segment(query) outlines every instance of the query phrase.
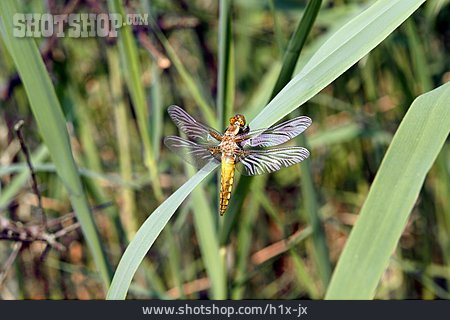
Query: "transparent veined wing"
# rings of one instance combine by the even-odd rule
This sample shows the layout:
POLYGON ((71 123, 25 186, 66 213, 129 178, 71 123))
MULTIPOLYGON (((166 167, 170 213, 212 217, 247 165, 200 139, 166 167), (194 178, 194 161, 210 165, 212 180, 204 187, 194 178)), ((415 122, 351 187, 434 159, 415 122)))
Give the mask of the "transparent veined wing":
POLYGON ((181 157, 185 161, 193 165, 198 168, 204 167, 208 162, 213 161, 219 163, 221 155, 216 146, 210 146, 200 145, 192 141, 187 140, 177 136, 169 136, 164 139, 165 145, 172 151, 181 157))
POLYGON ((241 145, 243 147, 249 146, 250 147, 267 147, 279 145, 284 143, 295 137, 300 134, 305 130, 311 125, 312 121, 309 117, 305 116, 301 116, 292 119, 270 128, 266 129, 257 130, 242 134, 236 139, 242 140, 241 145))
POLYGON ((302 147, 287 147, 283 148, 278 148, 263 150, 241 150, 238 160, 242 165, 242 173, 245 175, 252 176, 277 171, 284 167, 287 167, 298 163, 306 159, 310 154, 308 150, 302 147))
POLYGON ((216 130, 197 121, 191 116, 181 108, 175 105, 173 105, 168 108, 168 112, 171 118, 176 125, 180 130, 186 134, 189 139, 197 142, 205 144, 221 140, 222 134, 216 130))

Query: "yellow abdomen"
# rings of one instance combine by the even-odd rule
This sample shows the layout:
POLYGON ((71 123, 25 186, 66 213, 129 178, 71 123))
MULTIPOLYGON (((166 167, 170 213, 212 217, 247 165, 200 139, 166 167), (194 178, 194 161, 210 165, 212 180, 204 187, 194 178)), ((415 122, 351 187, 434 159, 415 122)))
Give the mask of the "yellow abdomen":
POLYGON ((221 163, 221 177, 220 200, 220 215, 224 214, 228 206, 234 180, 235 163, 233 157, 223 156, 221 163))

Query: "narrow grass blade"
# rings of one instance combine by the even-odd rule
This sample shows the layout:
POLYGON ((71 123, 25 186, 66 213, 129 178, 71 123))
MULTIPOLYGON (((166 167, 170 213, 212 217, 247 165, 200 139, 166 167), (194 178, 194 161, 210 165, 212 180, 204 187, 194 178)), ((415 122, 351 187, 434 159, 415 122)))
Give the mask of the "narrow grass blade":
POLYGON ((162 139, 162 126, 164 122, 163 110, 166 108, 163 105, 163 99, 161 89, 161 74, 163 71, 158 67, 157 63, 153 63, 151 68, 152 78, 153 80, 150 94, 151 96, 152 113, 151 114, 151 126, 152 138, 153 152, 154 156, 157 161, 159 160, 161 143, 162 139))
MULTIPOLYGON (((130 182, 133 178, 132 173, 132 167, 129 124, 129 118, 124 100, 122 88, 122 82, 119 65, 120 65, 118 53, 115 48, 109 48, 107 52, 108 67, 110 76, 109 80, 114 118, 118 147, 119 157, 120 177, 130 182)), ((122 199, 122 203, 120 211, 120 216, 123 227, 125 229, 128 239, 131 239, 138 229, 136 215, 135 192, 131 189, 123 186, 120 191, 122 199)))
POLYGON ((384 271, 388 264, 389 258, 395 248, 419 193, 426 175, 442 147, 450 131, 450 110, 447 105, 450 100, 450 82, 440 87, 419 97, 414 101, 401 123, 388 149, 375 178, 356 224, 351 233, 334 273, 326 295, 326 299, 370 299, 374 297, 376 287, 384 271))
POLYGON ((231 0, 220 0, 219 15, 219 46, 218 44, 219 52, 218 54, 219 58, 219 65, 217 87, 217 107, 219 118, 219 124, 221 129, 227 127, 227 119, 231 116, 233 108, 234 92, 234 64, 231 19, 231 0))
MULTIPOLYGON (((318 198, 318 196, 314 185, 311 159, 306 159, 301 168, 301 178, 302 194, 301 203, 308 222, 312 229, 312 235, 311 239, 314 250, 312 255, 315 262, 315 267, 317 270, 322 283, 322 288, 326 288, 328 286, 331 276, 331 266, 329 256, 329 252, 325 234, 320 216, 318 198)), ((303 134, 298 139, 301 145, 308 148, 307 140, 303 134)))
POLYGON ((92 120, 93 120, 89 113, 88 104, 81 96, 75 83, 72 84, 67 87, 67 99, 71 101, 71 112, 76 120, 75 124, 77 135, 83 148, 82 155, 84 159, 84 166, 85 166, 96 172, 102 172, 102 165, 95 139, 93 139, 95 125, 92 120))
MULTIPOLYGON (((136 113, 140 136, 143 144, 145 156, 145 163, 149 171, 151 177, 153 189, 155 196, 158 201, 162 201, 163 195, 160 184, 157 170, 157 166, 154 155, 152 145, 148 123, 148 110, 144 87, 140 79, 140 66, 136 43, 133 37, 132 31, 130 25, 124 25, 118 32, 118 42, 122 64, 128 89, 129 89, 134 109, 136 113)), ((125 16, 125 10, 120 0, 108 0, 108 5, 111 11, 125 16)))
MULTIPOLYGON (((443 265, 450 266, 450 173, 448 169, 448 163, 450 163, 450 145, 447 143, 442 150, 436 161, 435 176, 442 178, 434 180, 434 202, 436 205, 436 218, 438 226, 438 235, 439 243, 442 249, 441 250, 443 254, 443 265)), ((450 287, 450 269, 448 269, 446 277, 447 283, 447 288, 450 287)))
MULTIPOLYGON (((235 274, 234 278, 236 283, 241 283, 246 277, 250 253, 251 253, 252 237, 254 234, 252 231, 260 206, 258 196, 257 198, 254 193, 247 208, 246 213, 242 218, 239 227, 237 242, 239 245, 237 248, 235 274)), ((244 294, 245 287, 238 285, 234 285, 231 294, 232 299, 242 299, 244 294)), ((267 180, 267 175, 258 177, 253 186, 253 191, 262 192, 264 186, 267 180)))
POLYGON ((300 286, 305 288, 312 300, 319 299, 320 295, 316 286, 315 282, 311 278, 310 273, 305 262, 303 261, 301 257, 297 252, 298 251, 291 250, 291 255, 293 263, 295 267, 296 272, 295 273, 296 279, 299 285, 300 286))
POLYGON ((81 182, 73 156, 62 110, 36 44, 32 38, 15 38, 13 32, 13 15, 19 11, 16 2, 10 1, 0 1, 0 15, 3 21, 5 39, 27 94, 32 111, 43 139, 49 150, 50 155, 56 167, 58 175, 68 192, 73 207, 75 211, 82 230, 93 255, 97 267, 102 277, 104 285, 108 287, 111 276, 111 270, 98 235, 81 182))
POLYGON ((152 245, 178 207, 192 191, 207 175, 218 166, 214 164, 209 164, 199 171, 161 204, 147 219, 138 231, 133 239, 125 251, 119 263, 109 290, 107 295, 107 299, 114 300, 125 298, 133 277, 137 269, 152 245))
POLYGON ((296 63, 308 36, 322 4, 322 0, 310 0, 298 25, 288 44, 288 46, 283 59, 283 65, 272 93, 270 100, 272 100, 290 80, 294 72, 296 63))
POLYGON ((405 27, 410 50, 410 55, 413 62, 414 70, 421 87, 421 92, 425 92, 430 90, 433 88, 431 74, 430 76, 429 64, 427 60, 427 56, 425 52, 424 43, 420 38, 420 34, 415 26, 414 21, 409 20, 405 23, 405 27))
POLYGON ((180 293, 180 299, 186 299, 183 288, 183 270, 184 272, 183 266, 180 260, 182 251, 180 247, 177 244, 175 240, 174 229, 169 221, 163 231, 163 236, 167 244, 168 256, 168 261, 170 270, 173 280, 174 284, 178 289, 180 293))

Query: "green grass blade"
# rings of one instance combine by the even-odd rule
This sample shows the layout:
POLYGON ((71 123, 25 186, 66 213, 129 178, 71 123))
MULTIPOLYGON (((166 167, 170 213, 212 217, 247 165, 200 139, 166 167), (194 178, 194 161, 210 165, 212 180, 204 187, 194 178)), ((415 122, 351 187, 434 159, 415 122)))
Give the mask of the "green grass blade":
POLYGON ((72 112, 76 121, 75 127, 77 135, 83 148, 83 158, 84 166, 89 168, 93 171, 102 172, 102 165, 95 139, 93 139, 94 130, 95 126, 92 121, 92 118, 89 113, 88 102, 83 100, 75 85, 67 87, 67 98, 70 99, 72 107, 72 112))
POLYGON ((430 74, 429 65, 425 51, 424 45, 424 41, 420 38, 419 33, 415 25, 413 20, 409 20, 405 23, 405 27, 410 50, 411 60, 412 58, 415 74, 421 87, 421 93, 429 91, 433 88, 431 75, 430 74))
POLYGON ((450 82, 440 87, 419 97, 414 101, 401 123, 388 149, 379 169, 360 214, 339 260, 326 295, 326 299, 373 299, 377 285, 397 244, 427 174, 443 145, 450 131, 450 110, 447 105, 450 100, 450 82))
MULTIPOLYGON (((130 92, 131 97, 136 114, 140 136, 143 144, 145 156, 145 162, 152 180, 153 191, 158 201, 162 201, 163 195, 160 184, 157 170, 157 166, 154 155, 153 150, 148 123, 148 113, 147 102, 143 85, 140 79, 141 66, 140 66, 136 43, 133 37, 131 26, 125 25, 120 28, 118 38, 118 44, 127 86, 130 92)), ((123 17, 125 13, 121 0, 108 0, 108 5, 111 12, 120 13, 123 17)))
POLYGON ((163 106, 163 100, 161 88, 161 73, 163 72, 156 63, 153 63, 151 68, 152 78, 153 79, 150 93, 152 106, 151 123, 152 140, 153 148, 153 152, 156 160, 159 161, 160 151, 160 146, 162 139, 162 126, 164 117, 163 112, 165 110, 165 106, 163 106))
POLYGON ((178 207, 199 183, 212 171, 218 166, 210 163, 199 171, 168 198, 151 214, 140 228, 124 253, 119 263, 109 290, 107 295, 107 299, 113 300, 125 298, 132 279, 141 262, 156 239, 162 230, 178 207))
MULTIPOLYGON (((240 245, 236 248, 236 265, 234 273, 235 274, 234 278, 236 283, 242 283, 246 276, 249 259, 251 252, 253 234, 252 229, 258 214, 260 205, 259 200, 255 193, 262 192, 263 188, 265 185, 268 177, 265 175, 256 178, 252 190, 256 191, 251 198, 245 214, 240 221, 237 239, 237 243, 240 245)), ((232 287, 231 298, 235 300, 243 298, 245 287, 240 285, 236 285, 232 287)))
MULTIPOLYGON (((120 74, 119 67, 120 63, 118 54, 116 48, 108 48, 107 55, 108 67, 110 76, 109 80, 116 133, 119 157, 120 176, 125 180, 130 181, 133 179, 132 171, 131 148, 130 143, 129 118, 123 95, 122 86, 122 80, 120 74)), ((122 205, 120 211, 120 217, 128 239, 132 238, 138 228, 136 216, 136 207, 134 190, 123 186, 120 191, 122 199, 122 205)))
POLYGON ((93 255, 97 267, 102 277, 104 285, 108 287, 111 276, 110 267, 102 248, 101 242, 98 235, 81 182, 73 156, 62 110, 54 89, 35 42, 32 38, 17 39, 13 36, 13 15, 19 11, 16 2, 3 0, 0 4, 0 15, 3 21, 5 41, 8 45, 12 57, 26 91, 32 111, 45 144, 46 144, 58 174, 69 194, 70 199, 85 237, 93 255))
POLYGON ((232 116, 234 95, 234 70, 233 47, 231 21, 231 0, 220 0, 219 17, 219 42, 218 49, 219 65, 217 87, 217 105, 220 129, 226 128, 227 126, 228 118, 232 116))
POLYGON ((273 89, 270 100, 272 100, 290 80, 293 74, 299 56, 309 34, 322 4, 322 0, 310 0, 298 25, 288 44, 288 46, 283 59, 283 65, 276 83, 273 89))
POLYGON ((167 223, 163 231, 163 237, 167 243, 168 257, 168 262, 170 270, 171 276, 172 276, 174 285, 179 289, 180 295, 179 295, 181 299, 186 299, 184 292, 183 285, 183 266, 181 262, 181 253, 183 252, 180 247, 176 244, 174 233, 174 229, 171 223, 167 223))
POLYGON ((302 259, 298 252, 291 250, 291 254, 292 260, 296 270, 295 275, 297 282, 300 287, 304 287, 306 292, 310 295, 311 299, 319 299, 320 295, 313 280, 310 275, 310 273, 305 262, 302 259))
MULTIPOLYGON (((326 240, 326 237, 320 217, 318 197, 314 184, 311 159, 306 159, 303 164, 301 169, 302 176, 301 174, 302 197, 301 201, 308 223, 312 229, 312 237, 311 237, 313 248, 313 258, 315 262, 315 267, 321 280, 324 289, 328 286, 331 276, 331 266, 329 256, 329 252, 326 240)), ((309 148, 306 137, 302 134, 298 139, 298 140, 302 146, 309 148)))
MULTIPOLYGON (((436 218, 438 226, 437 233, 443 255, 443 264, 450 265, 450 173, 448 169, 448 163, 450 163, 449 154, 450 156, 450 145, 446 144, 437 159, 436 164, 435 175, 443 178, 440 180, 436 180, 434 184, 435 194, 434 201, 437 207, 436 212, 436 218)), ((450 269, 447 272, 447 287, 450 287, 450 269)))

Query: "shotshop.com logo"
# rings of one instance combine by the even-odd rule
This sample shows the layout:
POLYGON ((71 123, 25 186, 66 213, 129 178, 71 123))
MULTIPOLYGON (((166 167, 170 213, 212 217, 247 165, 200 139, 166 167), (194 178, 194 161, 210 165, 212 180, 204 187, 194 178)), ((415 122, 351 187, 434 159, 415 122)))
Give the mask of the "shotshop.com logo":
POLYGON ((21 13, 17 13, 13 15, 13 35, 18 38, 29 37, 50 37, 54 35, 57 37, 85 38, 90 37, 117 37, 117 30, 124 25, 148 25, 148 14, 127 14, 123 16, 117 13, 103 14, 84 13, 80 14, 63 14, 59 15, 30 13, 29 14, 21 13))

